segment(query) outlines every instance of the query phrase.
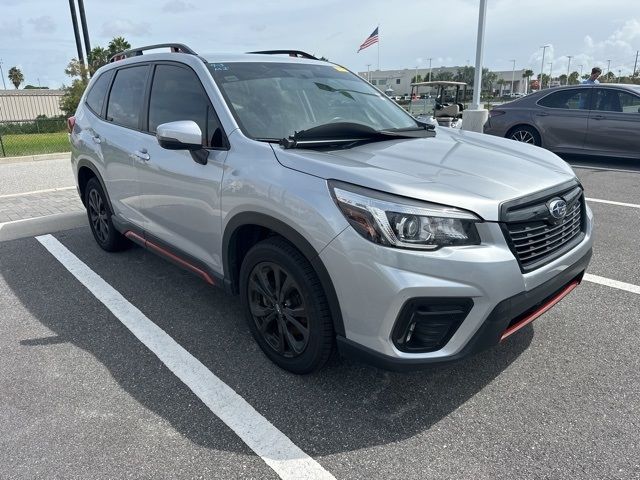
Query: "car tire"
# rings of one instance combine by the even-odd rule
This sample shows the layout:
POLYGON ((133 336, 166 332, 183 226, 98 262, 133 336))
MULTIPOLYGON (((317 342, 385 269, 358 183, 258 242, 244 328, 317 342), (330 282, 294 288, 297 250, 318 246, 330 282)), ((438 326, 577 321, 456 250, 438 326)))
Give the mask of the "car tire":
POLYGON ((124 250, 130 246, 129 240, 116 230, 112 222, 112 216, 106 196, 100 183, 96 177, 92 177, 87 183, 85 189, 85 203, 89 224, 94 238, 100 247, 106 251, 113 252, 124 250))
POLYGON ((281 237, 271 237, 253 246, 245 256, 241 266, 239 278, 241 302, 250 331, 266 356, 281 368, 296 374, 307 374, 318 370, 326 363, 333 350, 334 334, 329 305, 319 279, 309 261, 291 244, 281 237))
POLYGON ((507 133, 506 138, 518 141, 524 143, 533 144, 531 145, 541 146, 541 138, 539 132, 535 128, 525 125, 520 125, 513 128, 507 133))

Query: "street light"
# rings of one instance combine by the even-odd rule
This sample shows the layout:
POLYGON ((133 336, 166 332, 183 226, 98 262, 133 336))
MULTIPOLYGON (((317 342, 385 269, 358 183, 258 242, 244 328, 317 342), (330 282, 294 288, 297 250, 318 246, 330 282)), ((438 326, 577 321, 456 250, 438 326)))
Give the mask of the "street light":
POLYGON ((550 47, 550 45, 545 45, 543 46, 539 47, 543 49, 542 61, 541 66, 540 81, 539 90, 543 89, 542 88, 542 83, 544 71, 544 64, 545 54, 546 48, 550 47))
POLYGON ((579 65, 580 69, 580 80, 582 80, 583 70, 583 65, 579 65))
POLYGON ((568 80, 570 72, 571 59, 574 57, 570 55, 566 56, 568 57, 567 75, 567 79, 566 80, 568 86, 568 80))
POLYGON ((514 92, 514 84, 515 66, 516 60, 514 59, 510 61, 514 62, 513 63, 512 76, 511 84, 511 88, 510 93, 513 94, 514 92))
POLYGON ((2 70, 2 59, 0 59, 0 76, 2 77, 3 87, 5 91, 6 89, 6 85, 4 77, 4 74, 2 70))
POLYGON ((552 70, 553 62, 549 62, 550 67, 549 82, 549 86, 551 86, 552 76, 552 70))

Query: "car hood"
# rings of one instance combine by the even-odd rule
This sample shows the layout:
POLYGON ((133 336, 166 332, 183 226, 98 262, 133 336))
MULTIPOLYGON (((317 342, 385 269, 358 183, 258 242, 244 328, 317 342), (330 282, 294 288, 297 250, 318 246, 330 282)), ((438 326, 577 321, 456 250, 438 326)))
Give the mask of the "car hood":
POLYGON ((555 154, 537 147, 505 139, 476 133, 443 128, 438 128, 436 137, 430 138, 393 140, 367 144, 343 150, 321 151, 306 149, 285 149, 276 145, 272 146, 277 159, 283 166, 326 179, 334 179, 402 196, 469 210, 488 221, 497 221, 500 203, 521 197, 577 179, 571 168, 555 154))

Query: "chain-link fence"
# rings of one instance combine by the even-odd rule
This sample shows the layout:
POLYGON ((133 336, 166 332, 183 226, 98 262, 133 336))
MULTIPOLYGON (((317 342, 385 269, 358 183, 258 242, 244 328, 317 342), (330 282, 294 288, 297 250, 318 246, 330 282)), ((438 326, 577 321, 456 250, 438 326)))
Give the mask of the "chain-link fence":
POLYGON ((65 152, 70 150, 65 117, 41 118, 35 120, 14 122, 0 121, 0 157, 7 157, 65 152))

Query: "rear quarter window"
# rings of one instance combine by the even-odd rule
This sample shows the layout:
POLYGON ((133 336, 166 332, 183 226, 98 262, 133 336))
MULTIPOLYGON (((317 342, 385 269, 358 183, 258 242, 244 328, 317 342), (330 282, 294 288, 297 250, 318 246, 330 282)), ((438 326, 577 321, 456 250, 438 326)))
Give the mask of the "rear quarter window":
POLYGON ((102 116, 103 108, 109 84, 113 75, 113 69, 100 75, 93 83, 87 95, 85 102, 92 112, 99 116, 102 116))
POLYGON ((118 70, 112 85, 107 107, 106 120, 119 125, 133 129, 138 129, 146 82, 149 69, 148 65, 143 65, 139 66, 128 67, 118 70))

